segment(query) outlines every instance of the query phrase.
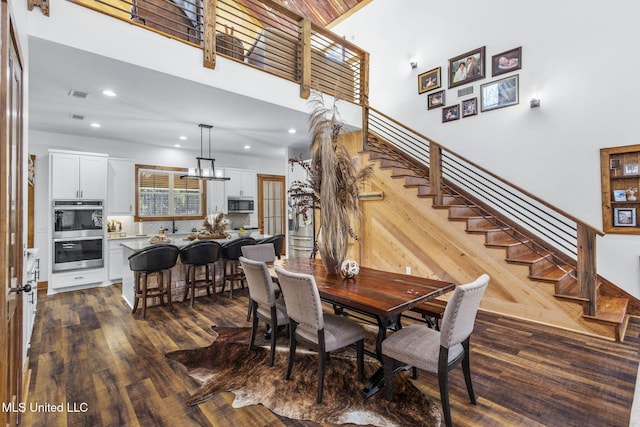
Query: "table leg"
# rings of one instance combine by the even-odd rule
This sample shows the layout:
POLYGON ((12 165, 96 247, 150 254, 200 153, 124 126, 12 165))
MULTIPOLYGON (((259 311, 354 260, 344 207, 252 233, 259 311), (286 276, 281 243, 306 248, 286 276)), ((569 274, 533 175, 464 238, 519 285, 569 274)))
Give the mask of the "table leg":
MULTIPOLYGON (((381 362, 382 356, 381 345, 386 336, 386 330, 390 328, 392 329, 396 329, 400 326, 399 322, 400 316, 389 318, 376 317, 379 326, 376 342, 376 356, 381 362)), ((366 384, 362 394, 364 398, 369 398, 380 390, 380 388, 384 383, 384 371, 382 367, 379 367, 376 371, 370 378, 366 384)))

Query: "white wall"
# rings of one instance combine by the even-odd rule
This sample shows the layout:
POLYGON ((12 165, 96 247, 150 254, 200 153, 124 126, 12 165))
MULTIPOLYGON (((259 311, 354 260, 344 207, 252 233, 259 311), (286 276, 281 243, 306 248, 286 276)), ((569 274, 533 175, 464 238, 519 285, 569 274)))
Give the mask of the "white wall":
MULTIPOLYGON (((455 3, 414 0, 375 0, 332 30, 370 52, 370 105, 377 109, 556 206, 598 229, 602 229, 599 148, 637 144, 640 127, 636 107, 640 94, 640 87, 635 81, 636 70, 640 69, 640 57, 635 52, 637 6, 632 2, 616 2, 615 7, 604 7, 599 3, 570 0, 559 2, 548 0, 527 3, 504 0, 485 2, 462 0, 455 3), (427 110, 427 94, 417 95, 417 74, 441 66, 447 106, 479 95, 479 85, 495 79, 491 77, 490 56, 522 45, 522 69, 516 72, 520 75, 520 104, 447 123, 441 123, 441 109, 427 110), (486 45, 486 78, 472 83, 474 93, 458 99, 457 90, 464 86, 448 89, 447 73, 448 59, 486 45), (542 100, 540 109, 529 109, 529 101, 534 95, 542 100), (411 57, 417 58, 418 68, 412 71, 408 63, 411 57)), ((597 240, 598 273, 633 295, 640 298, 640 238, 636 236, 608 235, 597 240)))

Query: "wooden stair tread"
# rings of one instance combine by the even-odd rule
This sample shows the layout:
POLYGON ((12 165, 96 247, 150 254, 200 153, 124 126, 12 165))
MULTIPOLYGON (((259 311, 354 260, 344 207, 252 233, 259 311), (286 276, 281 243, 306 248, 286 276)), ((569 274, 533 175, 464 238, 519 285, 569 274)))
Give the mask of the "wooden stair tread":
POLYGON ((595 316, 589 316, 585 315, 586 318, 594 318, 598 320, 617 324, 621 324, 624 322, 627 315, 627 309, 629 301, 627 298, 602 296, 598 298, 595 316))
POLYGON ((532 275, 529 275, 529 278, 533 280, 549 282, 555 282, 560 280, 569 274, 555 266, 551 266, 544 269, 532 275))
POLYGON ((548 258, 552 255, 548 253, 538 253, 531 251, 527 253, 523 253, 513 257, 508 257, 504 259, 508 262, 515 264, 532 264, 546 258, 548 258))

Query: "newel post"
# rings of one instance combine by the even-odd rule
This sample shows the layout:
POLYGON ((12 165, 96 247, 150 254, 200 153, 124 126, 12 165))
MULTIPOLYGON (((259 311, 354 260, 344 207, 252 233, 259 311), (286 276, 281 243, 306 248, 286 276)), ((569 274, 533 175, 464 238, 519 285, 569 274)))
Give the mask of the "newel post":
POLYGON ((299 58, 301 67, 300 84, 300 97, 304 99, 308 99, 310 95, 311 85, 311 20, 304 18, 299 21, 299 38, 301 57, 299 58))
POLYGON ((429 173, 430 194, 434 194, 433 205, 436 206, 443 206, 442 181, 442 173, 441 160, 442 150, 440 146, 434 142, 430 142, 429 155, 430 158, 429 173))
POLYGON ((584 224, 578 223, 577 226, 577 278, 580 296, 588 299, 587 315, 591 316, 596 316, 596 288, 597 278, 596 255, 596 233, 584 224))
POLYGON ((368 136, 369 132, 368 127, 369 115, 370 113, 368 104, 362 107, 362 139, 363 137, 362 146, 363 151, 368 151, 368 136))
POLYGON ((217 0, 204 0, 204 17, 203 40, 203 66, 207 68, 214 69, 215 67, 216 49, 215 36, 217 0))

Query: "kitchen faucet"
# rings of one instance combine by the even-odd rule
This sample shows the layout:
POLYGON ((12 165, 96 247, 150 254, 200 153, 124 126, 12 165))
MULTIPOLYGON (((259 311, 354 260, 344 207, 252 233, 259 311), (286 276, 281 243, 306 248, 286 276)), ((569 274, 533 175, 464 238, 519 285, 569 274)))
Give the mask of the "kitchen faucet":
POLYGON ((174 234, 178 231, 178 227, 177 229, 175 222, 175 218, 173 218, 172 221, 172 233, 174 234))

